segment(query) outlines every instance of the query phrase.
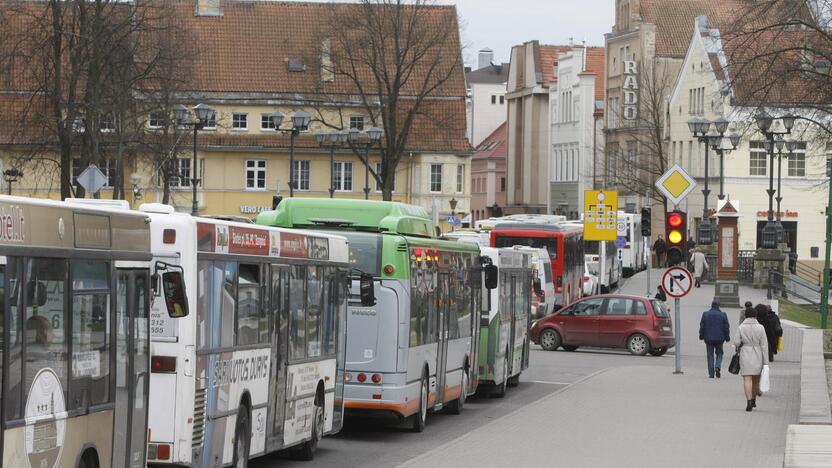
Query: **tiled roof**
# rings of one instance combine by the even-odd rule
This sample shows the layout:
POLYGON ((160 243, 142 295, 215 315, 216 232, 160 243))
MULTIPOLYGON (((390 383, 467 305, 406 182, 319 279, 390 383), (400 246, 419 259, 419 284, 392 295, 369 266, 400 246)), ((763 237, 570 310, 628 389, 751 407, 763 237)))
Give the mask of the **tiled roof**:
POLYGON ((595 99, 603 101, 605 98, 605 75, 604 75, 606 66, 605 59, 605 48, 601 47, 591 47, 587 49, 586 72, 596 74, 595 99))
POLYGON ((479 144, 474 152, 473 159, 506 158, 508 153, 507 150, 507 122, 504 122, 479 144))
POLYGON ((706 15, 713 27, 726 28, 733 24, 734 20, 746 10, 749 6, 754 4, 757 0, 640 0, 640 10, 643 21, 656 25, 657 30, 656 45, 656 56, 684 57, 690 43, 691 33, 695 18, 702 15, 706 15))
POLYGON ((555 67, 557 64, 559 54, 570 51, 575 46, 563 45, 538 45, 536 48, 536 71, 542 74, 542 84, 546 86, 556 80, 555 67))
MULTIPOLYGON (((341 99, 354 100, 359 92, 354 84, 344 77, 338 75, 332 82, 321 82, 321 52, 324 39, 328 37, 335 16, 347 17, 358 9, 367 7, 361 4, 222 0, 222 16, 194 16, 195 0, 162 0, 167 3, 178 27, 192 38, 189 43, 198 49, 187 82, 181 88, 186 95, 205 95, 220 99, 248 99, 256 96, 261 100, 287 96, 310 97, 316 95, 336 96, 341 99), (305 71, 289 71, 289 60, 301 60, 305 66, 305 71)), ((446 69, 454 68, 449 80, 432 92, 424 102, 423 115, 416 118, 410 138, 412 149, 429 149, 439 151, 467 152, 471 150, 465 135, 466 116, 465 103, 466 89, 455 6, 424 6, 421 27, 453 23, 451 39, 443 42, 439 54, 446 69)), ((0 129, 0 145, 28 139, 43 142, 42 135, 21 136, 33 129, 17 130, 6 128, 0 129)), ((403 95, 416 95, 424 80, 417 76, 404 86, 403 95)), ((13 122, 15 115, 2 115, 0 121, 14 123, 13 127, 31 126, 32 122, 13 122)), ((366 75, 365 93, 372 95, 372 81, 369 77, 369 70, 359 70, 359 75, 366 75)), ((25 80, 13 80, 14 91, 32 90, 25 80)), ((226 141, 237 141, 237 136, 219 137, 226 141)), ((333 56, 338 57, 337 45, 333 39, 333 56)), ((17 20, 17 27, 25 28, 25 20, 17 20)), ((252 141, 257 138, 243 136, 239 141, 252 141)), ((415 74, 430 72, 423 68, 416 68, 415 74)), ((0 112, 11 109, 10 105, 0 106, 0 112)), ((0 93, 6 84, 0 76, 0 93)))
POLYGON ((475 84, 483 83, 484 84, 498 84, 507 83, 510 63, 502 63, 500 64, 493 64, 467 73, 466 76, 468 83, 475 84))

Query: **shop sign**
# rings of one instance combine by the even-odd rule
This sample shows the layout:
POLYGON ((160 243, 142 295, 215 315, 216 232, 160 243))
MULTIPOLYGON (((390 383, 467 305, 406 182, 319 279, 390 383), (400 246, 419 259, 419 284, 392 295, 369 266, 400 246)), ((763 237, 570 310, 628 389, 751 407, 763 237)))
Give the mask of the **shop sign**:
POLYGON ((623 93, 623 118, 626 120, 636 120, 638 113, 638 89, 639 91, 637 65, 637 61, 624 61, 624 82, 622 87, 623 93))
POLYGON ((239 208, 241 214, 257 214, 263 212, 272 210, 272 206, 261 206, 241 205, 239 208))
MULTIPOLYGON (((799 212, 786 210, 785 212, 781 211, 782 212, 775 212, 774 215, 775 218, 779 216, 781 218, 796 218, 799 216, 799 212)), ((768 211, 766 210, 764 211, 758 211, 757 214, 758 217, 768 217, 768 211)))

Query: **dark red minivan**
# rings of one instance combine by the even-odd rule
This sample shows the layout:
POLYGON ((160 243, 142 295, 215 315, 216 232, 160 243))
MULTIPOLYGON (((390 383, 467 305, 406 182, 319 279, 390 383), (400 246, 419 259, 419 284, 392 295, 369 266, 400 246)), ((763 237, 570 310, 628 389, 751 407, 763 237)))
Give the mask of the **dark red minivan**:
POLYGON ((534 322, 530 330, 530 335, 533 342, 542 346, 546 350, 553 351, 560 347, 567 351, 575 351, 579 346, 610 348, 625 348, 635 355, 644 355, 648 353, 659 357, 675 344, 671 319, 664 303, 658 300, 635 296, 611 294, 605 295, 593 296, 579 300, 556 312, 534 322))

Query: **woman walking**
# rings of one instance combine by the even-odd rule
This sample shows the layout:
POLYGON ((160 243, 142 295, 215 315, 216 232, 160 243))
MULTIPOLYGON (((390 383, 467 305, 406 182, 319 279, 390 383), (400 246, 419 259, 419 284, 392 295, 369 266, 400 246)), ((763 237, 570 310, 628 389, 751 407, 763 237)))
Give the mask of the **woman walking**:
POLYGON ((690 260, 690 263, 693 269, 694 276, 695 280, 695 286, 698 288, 701 284, 701 279, 706 270, 709 268, 705 255, 699 249, 695 249, 690 260))
POLYGON ((747 401, 746 411, 750 412, 756 405, 756 398, 758 394, 760 385, 760 377, 764 365, 768 365, 768 343, 764 327, 756 319, 757 312, 754 308, 745 310, 746 318, 740 325, 736 336, 733 342, 739 353, 741 374, 744 380, 744 391, 747 401))

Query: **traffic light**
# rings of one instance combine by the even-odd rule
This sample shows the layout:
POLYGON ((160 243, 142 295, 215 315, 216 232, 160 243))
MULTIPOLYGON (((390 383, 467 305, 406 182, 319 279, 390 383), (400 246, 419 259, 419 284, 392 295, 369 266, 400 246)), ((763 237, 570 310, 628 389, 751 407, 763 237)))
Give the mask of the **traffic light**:
POLYGON ((665 224, 667 251, 667 262, 668 266, 675 266, 685 261, 685 251, 687 239, 686 218, 686 213, 678 210, 666 213, 665 220, 665 224))
POLYGON ((643 237, 651 237, 651 208, 641 208, 641 233, 643 237))

